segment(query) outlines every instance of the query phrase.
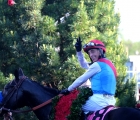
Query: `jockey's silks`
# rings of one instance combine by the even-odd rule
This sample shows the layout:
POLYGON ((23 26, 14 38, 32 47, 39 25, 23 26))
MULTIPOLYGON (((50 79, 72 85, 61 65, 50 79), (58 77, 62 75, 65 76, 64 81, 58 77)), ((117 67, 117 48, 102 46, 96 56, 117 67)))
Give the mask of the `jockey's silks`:
POLYGON ((106 94, 113 95, 115 94, 116 86, 116 70, 113 64, 114 63, 111 63, 108 59, 104 58, 103 57, 101 61, 99 60, 96 62, 99 64, 101 71, 93 76, 92 76, 90 80, 91 82, 91 87, 94 94, 106 94))
POLYGON ((109 60, 105 58, 101 58, 103 59, 99 59, 98 61, 107 63, 112 69, 114 73, 114 74, 117 78, 117 72, 115 67, 110 60, 109 60))

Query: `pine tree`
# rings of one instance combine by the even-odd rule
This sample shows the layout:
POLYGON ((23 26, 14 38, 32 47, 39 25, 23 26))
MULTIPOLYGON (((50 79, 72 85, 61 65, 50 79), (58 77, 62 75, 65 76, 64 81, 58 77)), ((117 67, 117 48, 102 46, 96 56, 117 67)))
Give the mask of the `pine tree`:
POLYGON ((26 1, 20 0, 15 2, 17 3, 17 4, 13 6, 9 6, 4 2, 0 13, 3 18, 1 18, 1 36, 0 41, 3 46, 2 48, 1 46, 1 69, 4 73, 6 75, 11 72, 17 67, 21 67, 25 71, 26 75, 30 75, 34 80, 40 80, 40 81, 47 78, 49 80, 47 81, 52 80, 53 76, 51 72, 54 66, 58 65, 58 54, 55 49, 53 45, 54 40, 56 40, 56 26, 54 25, 55 21, 53 18, 46 15, 45 16, 41 14, 41 10, 42 10, 44 4, 44 0, 40 1, 35 0, 33 1, 26 1), (3 9, 6 7, 8 9, 3 9))
MULTIPOLYGON (((0 65, 2 72, 6 75, 12 72, 15 67, 21 67, 25 72, 25 74, 33 79, 41 82, 45 84, 52 82, 51 85, 56 83, 60 89, 65 88, 71 84, 77 77, 84 73, 84 70, 80 68, 79 64, 75 55, 76 53, 74 46, 77 37, 81 37, 84 44, 93 39, 99 39, 103 41, 107 47, 107 52, 106 56, 113 61, 117 69, 118 73, 118 81, 116 97, 120 100, 124 93, 125 92, 121 92, 120 87, 122 87, 133 92, 134 84, 131 86, 131 82, 127 82, 128 86, 124 81, 126 74, 126 68, 124 65, 127 57, 123 48, 123 44, 118 41, 118 27, 120 19, 119 13, 115 13, 114 8, 115 0, 69 0, 65 1, 59 0, 49 0, 45 1, 43 0, 37 1, 39 0, 30 1, 32 0, 24 1, 22 0, 16 1, 17 4, 13 6, 8 6, 7 3, 0 0, 2 4, 0 8, 0 15, 2 16, 0 19, 0 45, 4 45, 0 49, 0 65), (132 89, 129 89, 130 85, 132 89)), ((87 55, 85 54, 86 58, 90 61, 87 55)), ((124 94, 127 95, 130 97, 128 94, 124 94)), ((122 106, 124 105, 118 104, 122 106)))
POLYGON ((2 89, 3 89, 5 84, 7 83, 6 80, 6 79, 2 72, 0 72, 0 91, 2 91, 2 89))

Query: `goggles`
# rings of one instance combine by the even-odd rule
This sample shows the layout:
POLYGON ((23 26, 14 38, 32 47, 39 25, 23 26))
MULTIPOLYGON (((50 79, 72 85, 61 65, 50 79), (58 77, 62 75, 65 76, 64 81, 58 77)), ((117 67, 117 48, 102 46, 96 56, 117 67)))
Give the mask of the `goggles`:
POLYGON ((91 42, 90 42, 86 44, 82 47, 84 48, 97 46, 95 43, 91 42))
POLYGON ((90 42, 86 44, 82 47, 85 48, 90 47, 99 46, 106 47, 100 44, 98 44, 91 42, 90 42))

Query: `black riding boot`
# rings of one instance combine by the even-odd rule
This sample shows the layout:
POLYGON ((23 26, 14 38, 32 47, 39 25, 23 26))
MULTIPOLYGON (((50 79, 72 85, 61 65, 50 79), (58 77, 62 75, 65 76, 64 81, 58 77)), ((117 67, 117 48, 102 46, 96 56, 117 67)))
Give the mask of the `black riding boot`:
POLYGON ((86 115, 83 111, 80 118, 80 120, 87 120, 87 113, 86 115))

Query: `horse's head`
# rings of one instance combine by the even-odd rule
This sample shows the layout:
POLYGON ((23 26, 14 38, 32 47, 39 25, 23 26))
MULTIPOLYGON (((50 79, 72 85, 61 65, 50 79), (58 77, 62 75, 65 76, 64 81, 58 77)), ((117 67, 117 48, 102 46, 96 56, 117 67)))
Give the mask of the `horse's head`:
MULTIPOLYGON (((13 109, 12 110, 26 106, 33 107, 34 107, 46 101, 59 94, 59 91, 55 89, 47 88, 32 80, 25 76, 22 70, 23 69, 18 69, 20 70, 15 70, 14 74, 15 78, 15 79, 10 82, 6 85, 5 86, 3 92, 2 90, 3 99, 1 104, 0 105, 1 110, 5 110, 4 111, 9 109, 9 110, 13 109), (7 109, 2 109, 5 108, 7 109)), ((43 120, 42 115, 39 114, 43 112, 46 110, 48 113, 49 114, 50 109, 50 104, 40 108, 40 109, 35 111, 35 113, 37 116, 37 117, 42 119, 43 120)), ((46 114, 47 115, 46 111, 44 114, 46 114)))
POLYGON ((16 78, 7 84, 5 86, 2 92, 3 99, 0 105, 0 108, 17 109, 16 108, 25 106, 26 102, 25 104, 25 99, 23 96, 22 86, 21 88, 23 81, 24 83, 25 78, 26 80, 27 78, 28 77, 24 76, 22 69, 18 69, 20 70, 15 70, 14 75, 15 77, 16 78))

